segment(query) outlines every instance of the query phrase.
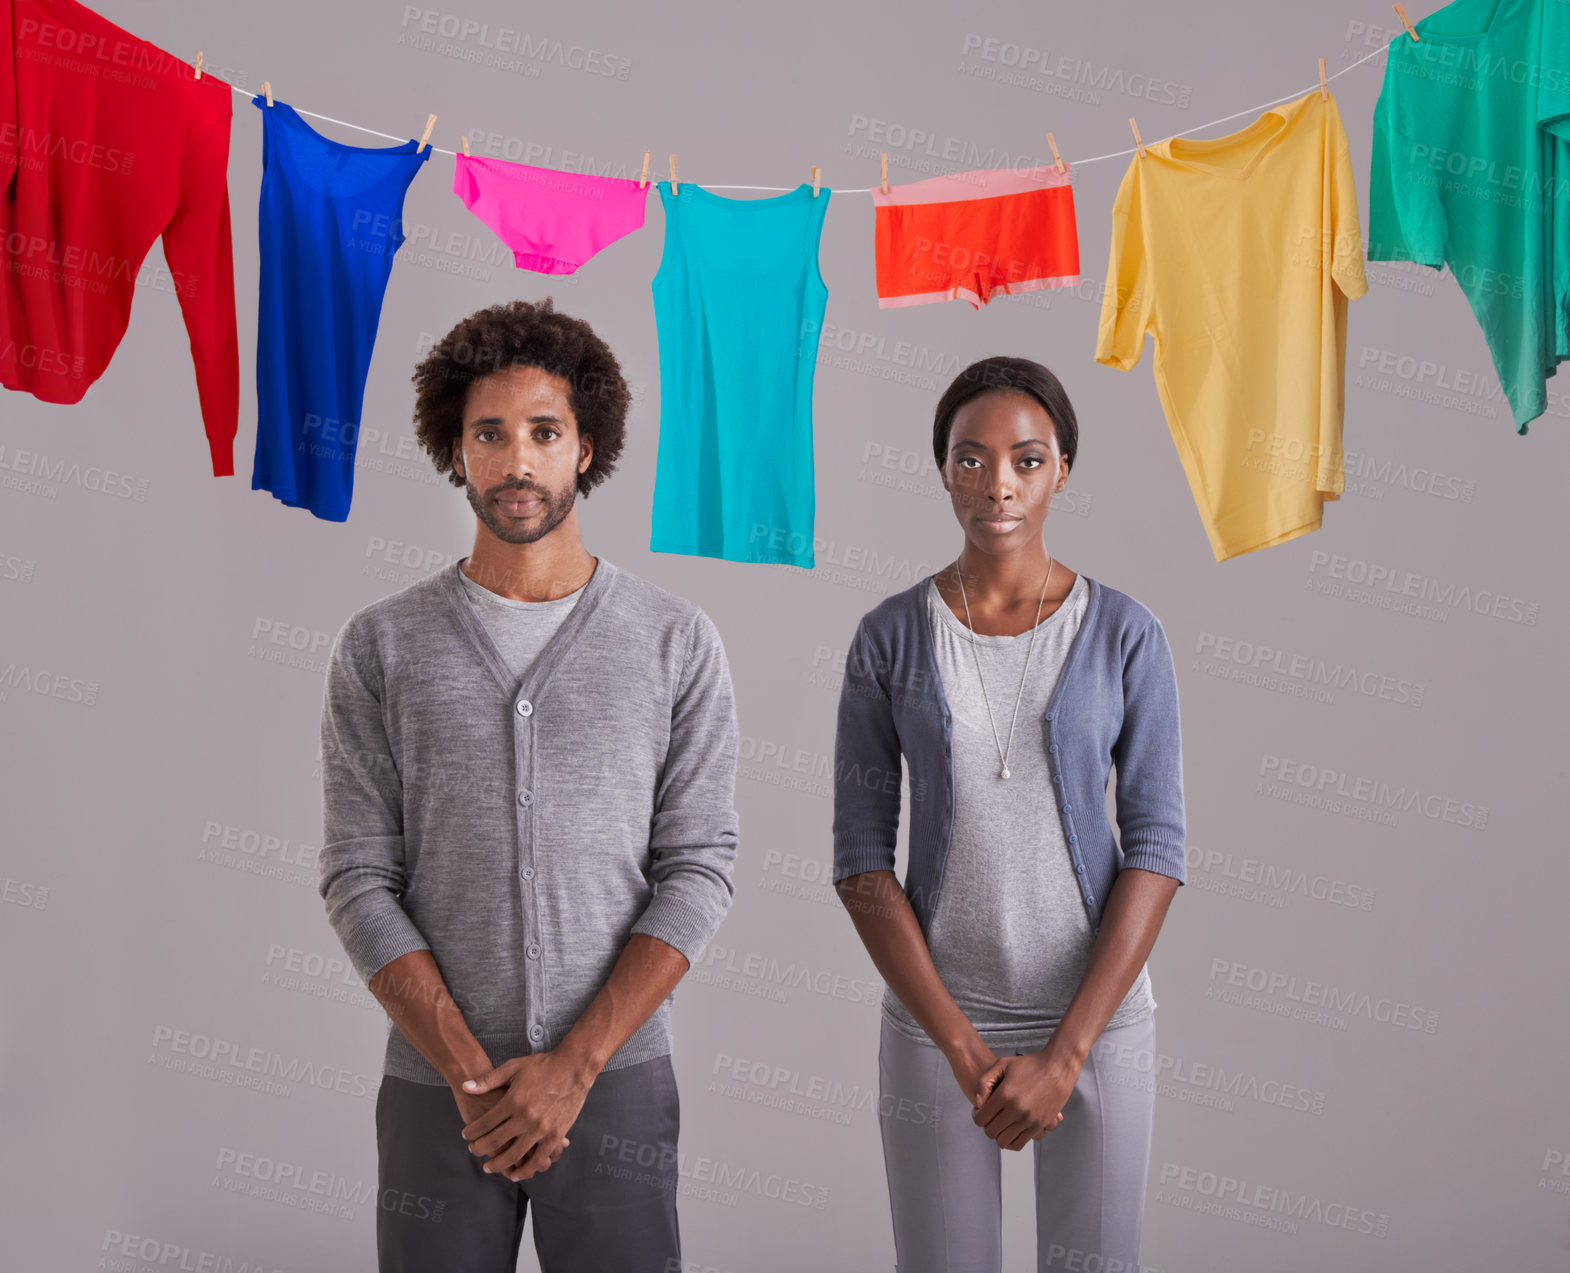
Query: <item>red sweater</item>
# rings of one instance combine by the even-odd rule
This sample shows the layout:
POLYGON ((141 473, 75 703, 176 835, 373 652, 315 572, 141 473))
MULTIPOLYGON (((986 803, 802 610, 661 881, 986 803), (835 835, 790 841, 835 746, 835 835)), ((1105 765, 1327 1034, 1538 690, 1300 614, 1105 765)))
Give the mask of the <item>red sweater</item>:
POLYGON ((214 475, 233 475, 239 400, 239 370, 227 173, 232 104, 232 87, 148 43, 126 32, 74 0, 0 0, 0 383, 54 403, 77 403, 104 372, 127 328, 140 267, 160 233, 171 276, 161 286, 175 290, 190 340, 200 404, 214 475))

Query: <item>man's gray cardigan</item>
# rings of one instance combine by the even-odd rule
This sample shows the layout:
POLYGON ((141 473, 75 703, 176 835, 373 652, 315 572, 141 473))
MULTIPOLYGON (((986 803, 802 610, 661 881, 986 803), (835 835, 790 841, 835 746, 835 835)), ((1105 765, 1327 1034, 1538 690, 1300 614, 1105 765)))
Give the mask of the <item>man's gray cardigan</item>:
MULTIPOLYGON (((581 597, 521 682, 511 673, 462 590, 456 564, 354 613, 339 633, 330 657, 321 728, 324 800, 320 887, 332 926, 362 978, 410 951, 430 949, 469 1026, 493 1062, 557 1046, 603 984, 631 933, 653 935, 695 962, 728 911, 739 828, 734 796, 738 733, 727 660, 716 629, 701 608, 601 558, 581 597)), ((671 1051, 670 996, 613 1056, 606 1069, 620 1068, 671 1051)), ((431 1084, 445 1080, 390 1022, 384 1073, 431 1084)))

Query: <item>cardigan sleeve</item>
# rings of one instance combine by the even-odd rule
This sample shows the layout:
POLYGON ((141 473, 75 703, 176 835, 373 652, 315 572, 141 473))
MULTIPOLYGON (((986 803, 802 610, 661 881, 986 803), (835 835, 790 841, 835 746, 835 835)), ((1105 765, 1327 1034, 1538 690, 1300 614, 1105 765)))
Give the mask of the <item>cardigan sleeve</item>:
POLYGON ((352 618, 339 633, 329 658, 321 727, 324 827, 320 864, 319 891, 327 907, 329 921, 357 972, 367 982, 382 966, 407 953, 431 947, 400 903, 409 875, 406 862, 400 774, 387 737, 375 681, 364 668, 352 618))
POLYGON ((834 750, 833 883, 867 871, 895 869, 901 797, 901 750, 887 685, 887 660, 881 660, 872 642, 864 616, 857 628, 848 652, 838 708, 834 750))
POLYGON ((1153 614, 1143 628, 1133 634, 1124 656, 1123 675, 1124 718, 1112 754, 1116 770, 1115 806, 1124 867, 1144 869, 1186 882, 1185 821, 1178 694, 1174 663, 1164 630, 1153 614))
POLYGON ((649 872, 657 890, 630 931, 661 940, 695 964, 725 918, 734 897, 732 871, 739 844, 739 815, 734 804, 739 738, 733 687, 721 638, 709 615, 698 611, 689 632, 688 652, 673 703, 669 744, 656 791, 649 838, 652 863, 649 872))

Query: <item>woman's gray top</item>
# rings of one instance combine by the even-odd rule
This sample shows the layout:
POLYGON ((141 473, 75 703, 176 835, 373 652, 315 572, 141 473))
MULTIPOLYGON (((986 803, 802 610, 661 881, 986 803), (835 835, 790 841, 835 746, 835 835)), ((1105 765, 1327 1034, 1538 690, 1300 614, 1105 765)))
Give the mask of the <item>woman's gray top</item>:
MULTIPOLYGON (((1041 722, 1069 647, 1085 613, 1090 587, 1080 574, 1062 604, 1039 624, 1008 757, 1009 779, 1000 778, 999 746, 1009 748, 1009 730, 1031 640, 1031 631, 1012 636, 973 634, 950 610, 930 578, 926 587, 927 608, 944 692, 953 714, 954 819, 949 853, 927 941, 939 978, 993 1051, 1040 1050, 1067 1009, 1087 969, 1093 935, 1058 812, 1041 722), (978 655, 997 732, 995 740, 977 671, 978 655)), ((1143 967, 1108 1028, 1141 1019, 1155 1008, 1148 969, 1143 967)), ((890 990, 884 991, 883 1010, 897 1029, 920 1042, 930 1040, 890 990)))

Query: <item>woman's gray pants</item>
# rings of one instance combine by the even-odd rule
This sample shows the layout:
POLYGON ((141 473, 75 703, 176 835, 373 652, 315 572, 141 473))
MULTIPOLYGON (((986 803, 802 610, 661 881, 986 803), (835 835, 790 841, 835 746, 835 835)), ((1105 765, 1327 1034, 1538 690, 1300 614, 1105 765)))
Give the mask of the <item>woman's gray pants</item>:
MULTIPOLYGON (((1154 1013, 1127 1025, 1104 1031, 1085 1063, 1058 1126, 1033 1143, 1038 1269, 1082 1273, 1137 1273, 1154 1113, 1154 1013)), ((884 1017, 880 1042, 880 1120, 892 1215, 898 1273, 999 1273, 1002 1266, 1000 1169, 1003 1149, 972 1121, 972 1108, 938 1047, 906 1038, 884 1017)))

